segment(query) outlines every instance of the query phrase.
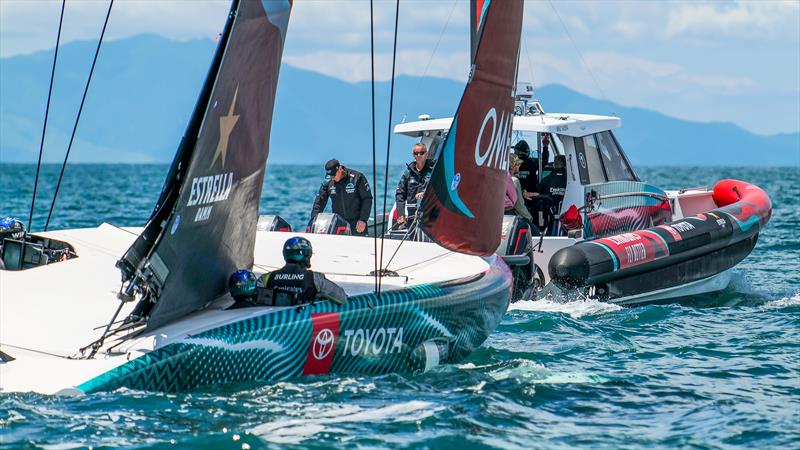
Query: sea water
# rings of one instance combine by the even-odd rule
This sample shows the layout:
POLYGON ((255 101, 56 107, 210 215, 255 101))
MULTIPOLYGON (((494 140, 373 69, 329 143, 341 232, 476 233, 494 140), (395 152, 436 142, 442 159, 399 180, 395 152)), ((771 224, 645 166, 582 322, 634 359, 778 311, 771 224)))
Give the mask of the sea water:
MULTIPOLYGON (((734 269, 734 282, 721 294, 689 304, 624 308, 588 300, 566 304, 550 301, 523 301, 512 305, 496 332, 465 361, 421 374, 393 374, 381 376, 323 376, 256 385, 215 387, 189 393, 165 394, 126 390, 75 397, 0 393, 0 446, 11 448, 197 448, 222 449, 295 448, 641 448, 800 448, 800 170, 796 168, 671 167, 641 169, 641 178, 666 188, 709 186, 719 179, 733 177, 758 184, 773 198, 773 216, 752 254, 734 269)), ((50 229, 95 226, 104 221, 121 226, 142 226, 152 210, 168 166, 120 165, 76 165, 68 167, 50 229)), ((318 167, 270 165, 261 204, 262 213, 279 213, 296 228, 304 228, 322 175, 318 167)), ((27 221, 35 171, 34 165, 0 165, 0 214, 13 214, 27 221)), ((32 228, 43 228, 59 167, 46 165, 32 228)), ((393 167, 389 175, 389 208, 400 167, 393 167)), ((378 176, 378 192, 383 192, 383 172, 378 176)))

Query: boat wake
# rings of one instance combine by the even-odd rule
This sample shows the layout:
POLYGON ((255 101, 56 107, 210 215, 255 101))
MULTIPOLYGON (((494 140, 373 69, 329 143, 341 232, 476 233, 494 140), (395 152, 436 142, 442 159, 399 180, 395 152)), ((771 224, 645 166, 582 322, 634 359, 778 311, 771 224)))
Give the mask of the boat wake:
POLYGON ((578 318, 586 316, 596 316, 611 313, 623 309, 621 306, 593 299, 587 299, 567 300, 548 297, 540 300, 523 300, 515 302, 509 306, 509 311, 535 311, 567 314, 574 318, 578 318))
POLYGON ((413 400, 406 402, 373 408, 365 408, 357 405, 335 404, 313 404, 301 411, 296 417, 277 420, 258 425, 249 430, 250 433, 270 442, 280 444, 298 444, 312 438, 321 433, 349 435, 348 424, 359 426, 365 423, 375 423, 386 422, 401 423, 405 422, 417 423, 438 413, 443 407, 431 402, 413 400))
MULTIPOLYGON (((472 363, 462 364, 457 367, 462 370, 478 370, 489 375, 495 381, 514 380, 534 384, 594 384, 607 383, 609 379, 596 375, 592 375, 581 372, 559 372, 552 370, 541 364, 527 359, 513 359, 498 365, 476 365, 472 363)), ((486 382, 481 382, 480 389, 486 382)))

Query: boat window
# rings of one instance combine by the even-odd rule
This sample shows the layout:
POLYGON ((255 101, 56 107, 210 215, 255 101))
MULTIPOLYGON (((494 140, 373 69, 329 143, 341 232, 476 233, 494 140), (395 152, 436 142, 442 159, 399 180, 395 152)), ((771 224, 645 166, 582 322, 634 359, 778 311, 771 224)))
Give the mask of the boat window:
POLYGON ((595 134, 608 181, 633 180, 637 180, 617 145, 615 140, 609 130, 595 134))
POLYGON ((589 135, 582 138, 588 174, 590 183, 595 183, 607 181, 603 165, 601 160, 599 150, 594 135, 589 135))

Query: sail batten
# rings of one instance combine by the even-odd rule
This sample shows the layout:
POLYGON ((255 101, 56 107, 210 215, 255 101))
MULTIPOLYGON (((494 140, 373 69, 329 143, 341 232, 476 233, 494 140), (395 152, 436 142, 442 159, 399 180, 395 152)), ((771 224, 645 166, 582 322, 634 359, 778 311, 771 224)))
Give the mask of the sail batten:
POLYGON ((252 267, 255 235, 261 189, 269 146, 270 131, 281 58, 291 5, 290 0, 234 0, 226 29, 191 120, 172 165, 157 208, 143 233, 120 262, 124 279, 130 279, 131 290, 141 294, 143 307, 136 310, 146 318, 149 330, 198 310, 224 293, 228 274, 239 268, 252 267))
POLYGON ((434 241, 446 248, 459 252, 477 255, 490 255, 496 250, 500 240, 513 114, 515 82, 521 32, 523 4, 522 0, 474 0, 472 10, 472 44, 474 51, 472 72, 422 200, 422 214, 421 229, 434 241))

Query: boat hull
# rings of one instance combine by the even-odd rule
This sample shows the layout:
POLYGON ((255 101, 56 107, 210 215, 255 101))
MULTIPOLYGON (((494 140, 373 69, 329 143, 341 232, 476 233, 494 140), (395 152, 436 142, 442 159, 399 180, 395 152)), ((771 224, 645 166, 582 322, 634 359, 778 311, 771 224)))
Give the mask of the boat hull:
POLYGON ((273 381, 308 375, 359 373, 366 374, 422 371, 443 363, 452 363, 462 360, 481 344, 496 327, 507 309, 511 294, 510 270, 499 258, 493 258, 488 271, 469 278, 384 292, 381 296, 366 294, 351 297, 346 305, 322 302, 295 308, 265 309, 264 313, 192 334, 142 355, 77 386, 83 392, 107 391, 123 387, 151 391, 184 391, 217 384, 273 381))
POLYGON ((733 267, 745 258, 755 246, 760 232, 771 217, 771 203, 765 192, 753 185, 735 180, 723 180, 715 186, 713 194, 717 209, 649 228, 586 241, 560 250, 551 258, 548 269, 552 280, 561 289, 587 288, 590 294, 603 300, 614 301, 627 298, 650 298, 654 292, 665 292, 686 284, 708 279, 733 267))

